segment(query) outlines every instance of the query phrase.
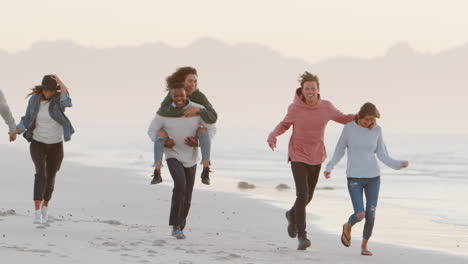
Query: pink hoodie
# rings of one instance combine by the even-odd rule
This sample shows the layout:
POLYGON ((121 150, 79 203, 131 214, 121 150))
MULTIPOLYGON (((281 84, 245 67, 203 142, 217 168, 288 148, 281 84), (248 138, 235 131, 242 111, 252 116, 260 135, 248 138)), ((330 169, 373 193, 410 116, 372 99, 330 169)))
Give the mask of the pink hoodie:
POLYGON ((312 106, 308 105, 301 99, 302 93, 301 87, 296 90, 294 102, 288 107, 288 112, 283 120, 275 128, 270 134, 267 141, 276 143, 276 137, 284 133, 293 125, 293 131, 289 143, 289 161, 293 161, 302 162, 311 165, 318 165, 325 161, 326 157, 326 152, 324 144, 324 134, 327 123, 331 120, 343 124, 349 123, 355 119, 355 114, 346 115, 335 108, 331 102, 319 99, 316 105, 312 106))

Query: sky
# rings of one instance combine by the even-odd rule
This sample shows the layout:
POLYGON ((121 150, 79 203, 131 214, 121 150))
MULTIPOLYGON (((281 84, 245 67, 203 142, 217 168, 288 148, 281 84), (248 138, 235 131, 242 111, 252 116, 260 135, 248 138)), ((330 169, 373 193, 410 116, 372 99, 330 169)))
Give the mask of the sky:
POLYGON ((468 43, 468 15, 468 1, 458 0, 435 1, 429 0, 394 0, 390 1, 368 0, 341 1, 335 0, 322 1, 304 0, 277 1, 273 0, 239 0, 235 1, 213 0, 182 1, 118 0, 87 0, 75 1, 53 0, 37 0, 12 1, 0 0, 0 50, 11 52, 25 50, 38 41, 63 40, 70 40, 82 45, 103 48, 151 43, 163 43, 170 46, 183 47, 201 38, 214 38, 231 44, 254 43, 267 46, 287 57, 299 58, 314 63, 331 57, 348 56, 368 58, 384 55, 389 48, 397 43, 407 42, 417 51, 435 53, 468 43))

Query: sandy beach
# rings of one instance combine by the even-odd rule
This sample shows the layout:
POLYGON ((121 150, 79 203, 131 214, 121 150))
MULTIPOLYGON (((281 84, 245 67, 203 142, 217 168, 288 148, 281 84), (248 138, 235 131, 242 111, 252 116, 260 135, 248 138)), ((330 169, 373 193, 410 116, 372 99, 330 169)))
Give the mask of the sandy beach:
POLYGON ((73 154, 67 153, 62 168, 57 177, 56 187, 50 210, 51 221, 47 224, 32 224, 32 203, 33 169, 28 150, 23 148, 0 145, 1 160, 0 195, 0 260, 4 263, 96 263, 102 261, 120 263, 323 263, 468 263, 468 258, 435 251, 420 250, 372 242, 373 258, 359 255, 360 235, 356 234, 350 248, 343 247, 339 240, 339 229, 334 233, 321 231, 319 226, 311 224, 310 214, 308 229, 312 247, 306 251, 296 251, 297 241, 287 236, 284 211, 263 201, 249 198, 245 195, 225 192, 204 187, 200 188, 201 183, 197 180, 186 232, 187 240, 177 240, 170 236, 168 219, 171 191, 169 174, 163 175, 166 185, 149 185, 149 177, 141 177, 129 170, 85 166, 67 161, 73 154))

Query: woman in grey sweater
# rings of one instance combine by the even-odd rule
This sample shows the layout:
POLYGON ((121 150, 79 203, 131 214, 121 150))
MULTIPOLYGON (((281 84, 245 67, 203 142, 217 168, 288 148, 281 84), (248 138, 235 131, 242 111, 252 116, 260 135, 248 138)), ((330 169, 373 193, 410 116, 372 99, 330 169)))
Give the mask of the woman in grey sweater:
POLYGON ((346 175, 347 173, 348 189, 353 204, 354 212, 343 226, 341 241, 345 247, 349 247, 351 242, 351 232, 352 226, 365 218, 365 223, 361 248, 361 255, 372 256, 372 252, 368 250, 367 244, 373 230, 380 185, 380 169, 378 165, 376 157, 389 167, 397 170, 409 166, 407 161, 394 160, 390 157, 384 144, 381 127, 375 124, 376 118, 380 118, 380 113, 372 103, 365 103, 361 108, 358 115, 358 119, 345 125, 332 158, 328 163, 324 173, 326 178, 330 178, 331 172, 336 164, 341 160, 347 148, 348 157, 346 175), (366 207, 364 207, 363 194, 366 196, 366 207), (371 125, 376 125, 372 130, 368 129, 371 125))

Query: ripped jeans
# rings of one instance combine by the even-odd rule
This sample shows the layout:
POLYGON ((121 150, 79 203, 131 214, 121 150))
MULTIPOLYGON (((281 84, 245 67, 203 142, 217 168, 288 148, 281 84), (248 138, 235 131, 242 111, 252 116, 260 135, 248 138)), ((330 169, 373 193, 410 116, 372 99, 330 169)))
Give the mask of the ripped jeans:
POLYGON ((352 226, 364 218, 357 215, 364 213, 365 215, 365 223, 363 233, 363 239, 367 241, 371 237, 374 225, 376 209, 377 205, 380 186, 380 176, 370 178, 348 178, 347 181, 348 189, 352 202, 354 210, 354 214, 349 217, 348 224, 352 226), (366 197, 366 206, 364 209, 363 191, 366 197))
MULTIPOLYGON (((196 136, 199 142, 200 150, 201 148, 202 161, 205 160, 210 161, 211 145, 211 138, 210 138, 208 130, 205 130, 203 135, 201 137, 199 134, 200 128, 198 128, 196 134, 196 136)), ((157 134, 154 143, 154 162, 162 162, 163 155, 164 149, 164 145, 167 140, 170 136, 163 138, 159 137, 157 134)))

